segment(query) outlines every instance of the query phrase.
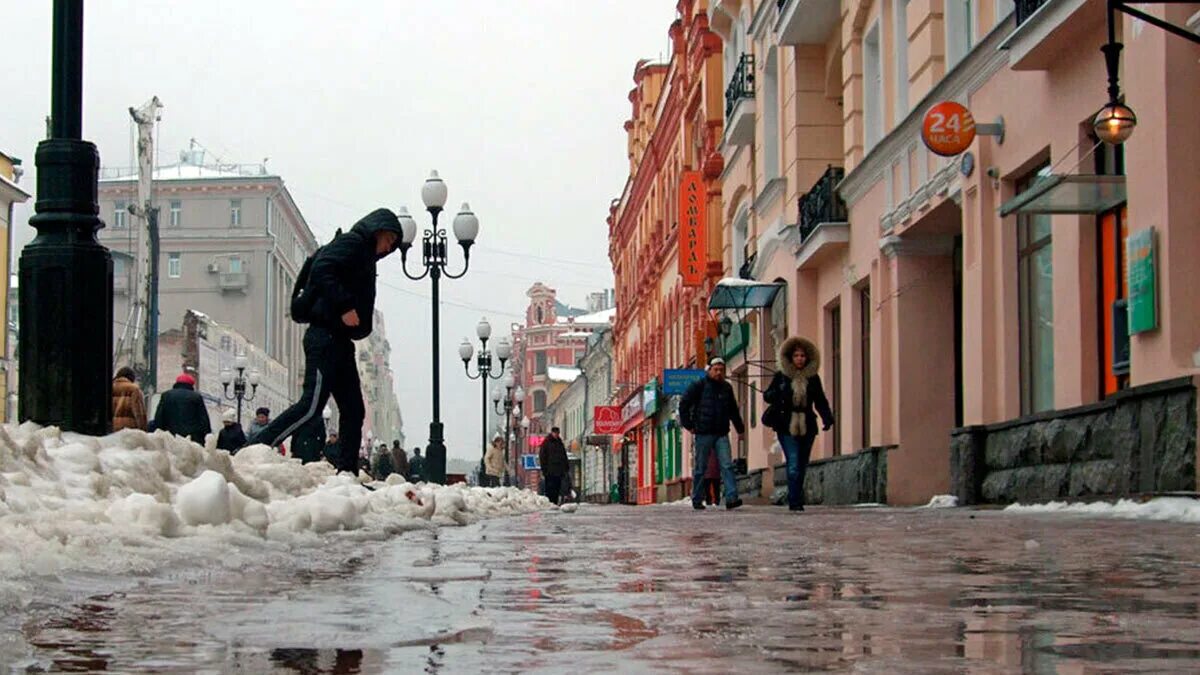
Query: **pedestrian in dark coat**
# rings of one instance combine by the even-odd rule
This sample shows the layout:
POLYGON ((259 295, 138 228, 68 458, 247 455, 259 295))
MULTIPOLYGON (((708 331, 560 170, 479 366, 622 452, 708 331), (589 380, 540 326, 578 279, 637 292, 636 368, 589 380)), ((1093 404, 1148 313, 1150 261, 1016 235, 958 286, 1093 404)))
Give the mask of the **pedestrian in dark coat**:
POLYGON ((127 366, 118 370, 112 384, 112 403, 113 431, 129 428, 145 430, 148 422, 145 401, 143 393, 136 383, 136 376, 133 370, 127 366))
POLYGON ((307 283, 293 299, 291 309, 293 318, 311 321, 303 339, 306 366, 302 397, 251 440, 277 446, 313 419, 320 417, 331 394, 339 408, 340 455, 336 469, 357 475, 365 411, 353 342, 371 335, 376 293, 377 262, 395 250, 403 231, 396 214, 386 209, 377 209, 356 223, 353 228, 319 249, 312 261, 307 283))
POLYGON ((407 479, 409 476, 409 463, 407 453, 401 445, 399 439, 393 442, 392 455, 394 472, 402 476, 407 479))
POLYGON ((184 373, 177 377, 174 387, 161 395, 155 414, 156 428, 167 431, 179 436, 184 436, 199 444, 203 445, 207 434, 211 432, 211 425, 207 409, 201 395, 195 391, 196 380, 189 374, 184 373))
POLYGON ((695 456, 693 466, 693 507, 698 510, 704 510, 702 487, 709 455, 715 453, 720 464, 727 509, 735 509, 743 504, 738 496, 736 477, 733 469, 731 448, 728 436, 731 424, 741 437, 746 431, 733 388, 726 379, 726 367, 723 359, 715 357, 709 361, 706 376, 689 386, 680 403, 680 423, 695 435, 695 456))
POLYGON ((418 447, 413 449, 413 456, 410 461, 409 468, 410 471, 409 480, 415 484, 424 480, 424 459, 421 454, 421 448, 418 447))
POLYGON ((821 417, 822 429, 827 430, 834 424, 834 417, 819 377, 820 353, 814 343, 802 337, 791 337, 784 341, 779 350, 777 371, 764 395, 768 408, 764 413, 763 421, 776 432, 787 462, 789 510, 804 511, 804 482, 813 444, 818 433, 817 414, 821 417))
POLYGON ((550 434, 545 438, 539 450, 539 464, 544 482, 544 494, 553 504, 558 504, 560 501, 564 478, 569 470, 569 461, 565 446, 561 438, 559 427, 553 427, 550 434))
POLYGON ((236 412, 232 409, 224 412, 222 417, 223 427, 218 434, 217 444, 217 448, 228 451, 231 454, 236 454, 236 452, 246 445, 246 437, 240 425, 236 419, 236 412))
POLYGON ((379 481, 386 481, 387 477, 394 472, 394 468, 390 450, 386 444, 381 444, 374 455, 371 466, 373 477, 379 481))

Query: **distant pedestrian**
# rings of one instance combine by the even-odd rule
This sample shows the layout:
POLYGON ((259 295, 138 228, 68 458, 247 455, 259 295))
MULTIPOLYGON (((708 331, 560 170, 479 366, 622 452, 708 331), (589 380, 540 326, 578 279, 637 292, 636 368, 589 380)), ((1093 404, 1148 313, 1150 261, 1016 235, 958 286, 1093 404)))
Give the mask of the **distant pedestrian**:
POLYGON ((721 477, 720 465, 717 457, 717 453, 710 452, 704 476, 704 486, 702 493, 705 499, 705 503, 709 505, 717 505, 720 499, 721 477))
POLYGON ((179 436, 184 436, 203 446, 207 434, 211 433, 211 425, 207 409, 201 395, 195 391, 196 380, 192 375, 185 373, 178 376, 172 389, 162 393, 155 414, 156 427, 179 436))
POLYGON ((791 337, 784 341, 778 355, 778 370, 764 394, 768 407, 763 416, 763 423, 776 432, 787 462, 788 493, 789 510, 804 511, 804 482, 813 444, 818 432, 816 414, 820 415, 823 430, 830 429, 835 420, 818 375, 820 360, 819 350, 810 340, 800 337, 791 337))
POLYGON ((424 480, 424 464, 425 460, 422 456, 420 447, 413 448, 413 456, 410 461, 409 467, 410 471, 409 480, 415 484, 424 480))
POLYGON ((407 454, 405 450, 401 445, 399 440, 394 440, 391 451, 392 455, 394 472, 407 479, 409 475, 409 464, 407 454))
POLYGON ((705 377, 698 380, 689 387, 682 398, 680 406, 681 424, 695 435, 695 456, 693 466, 693 509, 704 510, 702 484, 710 453, 716 452, 720 464, 727 510, 741 507, 743 501, 739 500, 728 435, 731 423, 741 437, 746 431, 733 388, 726 379, 726 367, 723 359, 714 357, 710 360, 705 377))
POLYGON ((503 440, 500 434, 496 434, 487 448, 484 456, 485 482, 484 487, 495 487, 500 485, 501 477, 507 474, 505 452, 503 445, 503 440))
POLYGON ((146 430, 148 424, 146 407, 143 393, 136 383, 136 375, 130 367, 126 366, 118 370, 112 384, 112 404, 113 432, 128 428, 146 430))
POLYGON ((246 437, 240 425, 236 420, 236 411, 231 409, 225 411, 222 416, 223 427, 218 434, 217 444, 217 448, 228 451, 231 454, 236 454, 240 449, 246 445, 246 437))
POLYGON ((248 429, 249 433, 248 436, 252 439, 265 428, 271 422, 270 413, 270 409, 266 407, 259 407, 255 412, 255 417, 251 422, 248 429))
POLYGON ((559 427, 553 427, 539 449, 539 464, 544 482, 544 494, 554 504, 560 503, 564 478, 569 469, 569 462, 565 446, 561 438, 559 427))
POLYGON ((394 467, 390 450, 386 444, 380 444, 372 459, 371 463, 372 473, 375 479, 379 481, 386 481, 388 477, 394 472, 394 467))

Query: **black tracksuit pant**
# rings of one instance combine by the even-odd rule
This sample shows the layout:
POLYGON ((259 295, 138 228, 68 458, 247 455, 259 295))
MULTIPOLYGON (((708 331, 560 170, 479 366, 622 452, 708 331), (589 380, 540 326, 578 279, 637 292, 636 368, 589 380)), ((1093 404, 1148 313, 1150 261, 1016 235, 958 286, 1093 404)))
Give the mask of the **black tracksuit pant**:
POLYGON ((306 365, 302 396, 298 401, 274 419, 253 441, 275 447, 294 434, 321 419, 324 408, 331 394, 338 407, 339 415, 339 454, 335 466, 340 471, 358 472, 358 456, 365 413, 356 361, 353 341, 347 337, 331 333, 327 328, 313 324, 307 330, 303 339, 306 365))

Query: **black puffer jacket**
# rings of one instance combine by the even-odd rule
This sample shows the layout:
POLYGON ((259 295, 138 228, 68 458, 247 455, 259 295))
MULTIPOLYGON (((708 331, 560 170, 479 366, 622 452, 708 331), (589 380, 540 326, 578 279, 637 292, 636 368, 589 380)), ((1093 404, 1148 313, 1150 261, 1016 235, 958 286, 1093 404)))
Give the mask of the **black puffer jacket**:
POLYGON ((543 475, 549 477, 558 477, 566 474, 569 468, 569 458, 563 441, 558 437, 551 435, 545 438, 539 450, 539 464, 543 475))
POLYGON ((370 335, 373 328, 373 315, 376 292, 376 262, 387 254, 377 254, 375 234, 380 231, 394 231, 400 237, 403 233, 397 217, 391 210, 381 208, 370 213, 355 224, 350 231, 337 237, 321 249, 313 261, 305 294, 312 294, 312 323, 322 326, 335 334, 358 340, 370 335), (347 327, 341 317, 350 310, 356 310, 360 323, 355 327, 347 327))
POLYGON ((236 454, 236 452, 246 445, 246 437, 240 425, 236 423, 224 426, 218 433, 217 448, 228 451, 232 454, 236 454))
POLYGON ((196 443, 203 445, 207 434, 211 432, 211 425, 203 397, 188 384, 176 383, 173 388, 163 393, 159 401, 155 415, 156 428, 168 431, 176 435, 188 437, 196 443))
POLYGON ((706 376, 692 384, 685 393, 680 404, 680 423, 687 429, 697 435, 728 435, 731 425, 742 435, 746 430, 731 384, 727 381, 718 381, 706 376))

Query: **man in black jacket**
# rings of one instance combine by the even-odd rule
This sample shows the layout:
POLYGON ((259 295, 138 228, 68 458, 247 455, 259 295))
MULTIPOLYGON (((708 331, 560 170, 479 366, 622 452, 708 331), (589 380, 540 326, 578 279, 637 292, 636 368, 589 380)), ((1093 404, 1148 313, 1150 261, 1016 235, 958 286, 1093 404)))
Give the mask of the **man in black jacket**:
POLYGON ((680 423, 695 435, 695 454, 693 468, 693 509, 704 510, 702 486, 710 452, 716 452, 720 465, 727 509, 734 509, 743 505, 738 495, 728 436, 731 423, 741 437, 746 431, 732 387, 725 378, 725 361, 714 357, 709 363, 706 376, 692 384, 685 393, 680 404, 680 423))
POLYGON ((155 412, 155 428, 165 430, 179 436, 184 436, 201 445, 204 445, 206 435, 211 432, 211 425, 207 409, 202 396, 194 390, 196 379, 189 374, 185 373, 178 376, 174 387, 162 394, 155 412))
POLYGON ((396 249, 402 230, 396 215, 388 209, 377 209, 356 223, 350 231, 337 237, 318 252, 312 262, 308 282, 303 291, 304 310, 311 323, 303 338, 306 366, 302 397, 250 441, 275 447, 315 419, 319 419, 330 395, 335 399, 339 412, 339 452, 335 468, 358 474, 358 455, 365 413, 353 342, 371 335, 376 291, 376 263, 396 249))
POLYGON ((559 504, 564 479, 569 469, 569 462, 567 452, 558 427, 553 427, 549 436, 545 438, 539 450, 539 464, 545 485, 545 495, 553 504, 559 504))

